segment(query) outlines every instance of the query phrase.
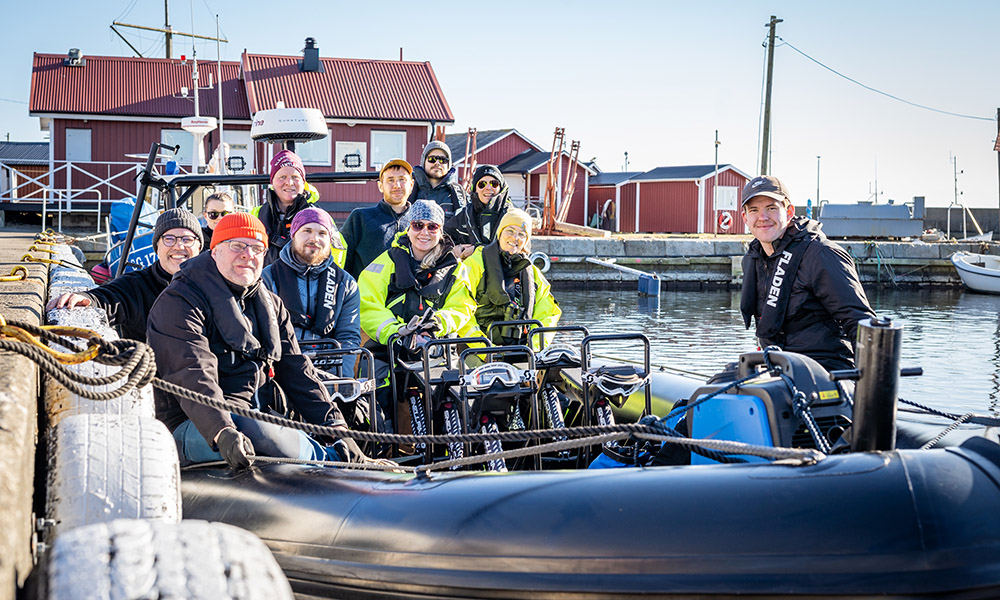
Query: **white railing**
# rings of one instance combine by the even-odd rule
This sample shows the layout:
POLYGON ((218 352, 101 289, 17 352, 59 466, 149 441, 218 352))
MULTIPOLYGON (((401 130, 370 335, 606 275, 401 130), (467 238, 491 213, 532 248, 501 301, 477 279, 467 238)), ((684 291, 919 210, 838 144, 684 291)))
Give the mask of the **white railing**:
POLYGON ((18 203, 23 201, 42 203, 42 228, 46 227, 47 213, 57 214, 57 227, 61 231, 63 214, 86 212, 97 214, 97 231, 102 227, 100 217, 105 204, 126 197, 136 197, 139 187, 139 176, 143 166, 134 162, 110 162, 94 161, 79 163, 68 161, 55 161, 55 166, 44 174, 32 176, 20 170, 16 166, 0 163, 0 178, 10 182, 0 193, 0 202, 18 203), (134 185, 134 189, 126 189, 114 181, 123 179, 134 185), (103 171, 103 177, 92 171, 103 171), (58 186, 56 182, 57 178, 62 180, 58 186))

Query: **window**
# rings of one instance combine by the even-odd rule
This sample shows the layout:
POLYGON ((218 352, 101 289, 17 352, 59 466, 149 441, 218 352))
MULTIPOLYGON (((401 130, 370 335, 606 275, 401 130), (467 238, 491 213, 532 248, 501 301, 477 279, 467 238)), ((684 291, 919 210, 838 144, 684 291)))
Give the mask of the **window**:
MULTIPOLYGON (((738 204, 737 200, 739 196, 739 188, 732 186, 718 186, 716 189, 716 196, 714 204, 715 210, 720 211, 724 210, 729 211, 733 211, 738 210, 738 204)), ((711 179, 708 184, 711 185, 711 179)))
POLYGON ((65 132, 66 138, 66 160, 73 162, 91 162, 91 129, 73 129, 67 128, 65 132))
POLYGON ((332 131, 328 130, 328 137, 323 139, 304 142, 296 142, 295 147, 295 153, 301 158, 304 165, 323 166, 331 166, 332 153, 331 149, 332 131))
POLYGON ((376 169, 380 169, 382 165, 396 158, 405 158, 406 138, 406 133, 397 131, 371 131, 370 166, 376 169))
MULTIPOLYGON (((172 146, 180 145, 180 148, 173 158, 178 164, 185 167, 189 170, 193 162, 193 135, 181 129, 172 130, 164 129, 161 132, 161 143, 172 146)), ((163 152, 169 155, 169 152, 163 152)))

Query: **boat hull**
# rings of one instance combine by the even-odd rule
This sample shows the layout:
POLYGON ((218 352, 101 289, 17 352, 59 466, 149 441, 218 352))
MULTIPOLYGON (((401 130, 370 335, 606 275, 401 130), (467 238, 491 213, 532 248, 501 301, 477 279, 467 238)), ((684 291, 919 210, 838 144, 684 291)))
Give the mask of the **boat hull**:
POLYGON ((951 259, 964 285, 970 290, 985 293, 1000 294, 1000 257, 962 252, 956 252, 951 259))
POLYGON ((484 598, 677 597, 755 594, 790 597, 841 597, 873 594, 994 596, 1000 594, 1000 521, 994 517, 1000 504, 1000 446, 978 439, 955 449, 835 455, 809 467, 757 464, 513 473, 445 473, 422 477, 294 465, 266 465, 239 473, 219 468, 190 468, 183 473, 184 517, 231 523, 256 533, 269 546, 298 594, 354 598, 447 597, 484 598))

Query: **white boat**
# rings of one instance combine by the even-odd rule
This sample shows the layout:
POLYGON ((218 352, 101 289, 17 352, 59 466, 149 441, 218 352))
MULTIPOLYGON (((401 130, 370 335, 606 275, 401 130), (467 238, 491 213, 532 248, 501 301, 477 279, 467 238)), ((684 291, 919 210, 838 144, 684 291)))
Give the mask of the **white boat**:
POLYGON ((978 254, 960 251, 953 254, 951 260, 958 272, 964 285, 972 291, 1000 294, 1000 256, 978 254))

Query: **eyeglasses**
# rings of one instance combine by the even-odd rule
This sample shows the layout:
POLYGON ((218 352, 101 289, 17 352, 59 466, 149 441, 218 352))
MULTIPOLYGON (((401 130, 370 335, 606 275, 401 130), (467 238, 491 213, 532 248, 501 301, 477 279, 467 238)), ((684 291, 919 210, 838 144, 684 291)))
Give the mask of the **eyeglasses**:
POLYGON ((422 231, 425 229, 431 233, 435 233, 441 228, 440 224, 434 222, 418 221, 414 221, 410 223, 410 228, 417 232, 422 231))
POLYGON ((437 155, 433 155, 426 158, 426 162, 431 163, 449 164, 449 159, 445 156, 437 155))
POLYGON ((253 256, 259 256, 263 254, 267 251, 267 247, 262 244, 249 244, 236 240, 228 240, 226 242, 231 250, 237 254, 243 254, 246 250, 253 256))
POLYGON ((527 233, 515 226, 511 226, 505 228, 501 233, 502 236, 511 237, 518 241, 522 241, 527 239, 528 237, 527 233))
POLYGON ((500 182, 496 180, 492 179, 490 180, 480 180, 477 184, 478 189, 483 189, 488 186, 497 190, 500 186, 500 182))
POLYGON ((215 220, 230 214, 232 214, 231 211, 206 211, 206 217, 211 220, 215 220))
POLYGON ((191 236, 184 236, 164 235, 159 238, 167 247, 172 247, 179 242, 181 246, 192 247, 198 238, 191 236))

